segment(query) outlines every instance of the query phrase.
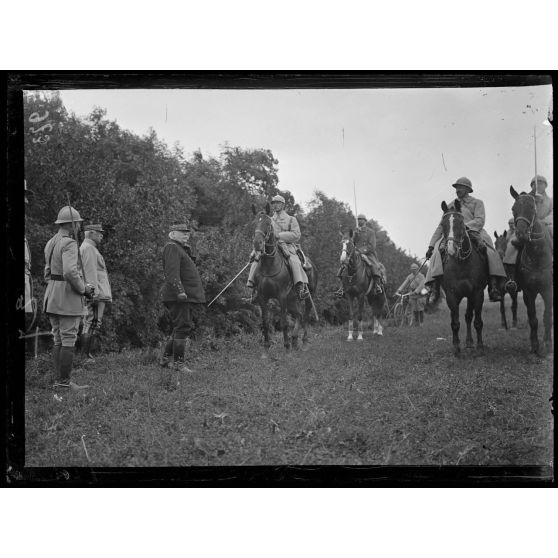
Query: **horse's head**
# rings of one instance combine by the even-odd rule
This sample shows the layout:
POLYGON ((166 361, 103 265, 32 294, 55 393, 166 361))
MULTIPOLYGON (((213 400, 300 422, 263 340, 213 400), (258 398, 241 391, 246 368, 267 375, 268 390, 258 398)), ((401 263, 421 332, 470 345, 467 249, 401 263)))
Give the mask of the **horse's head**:
POLYGON ((271 211, 269 203, 267 203, 264 211, 257 212, 256 208, 252 204, 252 210, 255 216, 255 228, 253 240, 253 246, 255 251, 265 253, 265 245, 275 245, 275 239, 272 221, 270 215, 271 211))
POLYGON ((506 251, 509 239, 507 235, 507 231, 505 229, 502 235, 498 235, 497 231, 494 231, 495 243, 494 242, 495 249, 503 260, 506 251))
POLYGON ((350 262, 355 251, 355 248, 353 240, 354 235, 352 228, 347 235, 341 234, 342 240, 342 249, 340 259, 340 263, 346 265, 350 262))
POLYGON ((467 237, 467 233, 464 218, 461 212, 461 205, 458 199, 454 203, 454 208, 450 210, 445 201, 442 202, 441 207, 444 213, 441 222, 444 241, 445 242, 447 254, 451 256, 456 256, 461 250, 462 243, 467 237))
POLYGON ((512 211, 515 224, 515 232, 517 239, 521 242, 523 242, 531 240, 532 229, 536 219, 536 204, 535 197, 529 193, 523 192, 519 193, 510 185, 510 192, 515 201, 512 207, 512 211))

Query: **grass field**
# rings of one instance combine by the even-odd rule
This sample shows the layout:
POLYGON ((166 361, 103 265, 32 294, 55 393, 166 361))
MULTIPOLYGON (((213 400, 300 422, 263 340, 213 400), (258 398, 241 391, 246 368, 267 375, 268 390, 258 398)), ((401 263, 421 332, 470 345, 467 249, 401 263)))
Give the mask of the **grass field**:
MULTIPOLYGON (((367 329, 364 342, 346 342, 346 327, 313 326, 309 351, 285 354, 278 333, 267 360, 261 360, 259 336, 201 340, 192 344, 190 362, 196 372, 186 376, 158 368, 154 351, 135 351, 101 355, 94 366, 74 373, 74 380, 93 386, 85 393, 55 395, 51 387, 49 357, 45 354, 26 362, 26 466, 172 466, 245 465, 553 465, 553 418, 549 401, 552 392, 553 354, 541 359, 530 354, 525 306, 520 302, 518 330, 500 330, 499 305, 486 303, 484 313, 486 350, 483 357, 465 348, 460 359, 453 357, 448 308, 426 317, 424 328, 385 328, 381 339, 367 329)), ((464 341, 464 318, 460 335, 464 341)))

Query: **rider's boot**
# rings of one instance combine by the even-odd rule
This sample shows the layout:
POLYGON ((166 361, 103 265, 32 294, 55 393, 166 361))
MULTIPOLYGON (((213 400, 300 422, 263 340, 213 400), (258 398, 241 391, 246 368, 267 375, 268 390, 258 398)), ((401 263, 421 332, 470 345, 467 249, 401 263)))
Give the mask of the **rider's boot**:
POLYGON ((440 281, 441 283, 440 277, 436 277, 431 281, 425 284, 429 291, 427 306, 432 310, 436 308, 440 300, 440 281))
POLYGON ((302 282, 298 282, 296 285, 296 290, 299 300, 303 300, 307 298, 310 294, 307 284, 302 282))
POLYGON ((489 288, 488 292, 489 296, 489 300, 493 302, 498 302, 502 300, 502 295, 499 288, 500 278, 497 276, 490 275, 489 280, 489 288))
POLYGON ((256 300, 257 296, 257 290, 255 284, 251 281, 249 280, 246 285, 248 289, 249 293, 249 296, 243 299, 245 301, 253 304, 256 300))

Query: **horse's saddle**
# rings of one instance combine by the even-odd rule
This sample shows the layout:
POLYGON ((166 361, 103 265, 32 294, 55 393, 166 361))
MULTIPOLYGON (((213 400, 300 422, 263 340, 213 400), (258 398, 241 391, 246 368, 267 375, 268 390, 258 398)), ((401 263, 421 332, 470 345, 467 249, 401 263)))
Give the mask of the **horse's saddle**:
MULTIPOLYGON (((306 257, 300 245, 295 245, 296 253, 300 260, 302 266, 305 271, 311 270, 312 266, 310 260, 306 257)), ((288 249, 287 245, 279 242, 278 246, 282 255, 289 264, 290 269, 290 262, 289 262, 291 254, 288 249)))

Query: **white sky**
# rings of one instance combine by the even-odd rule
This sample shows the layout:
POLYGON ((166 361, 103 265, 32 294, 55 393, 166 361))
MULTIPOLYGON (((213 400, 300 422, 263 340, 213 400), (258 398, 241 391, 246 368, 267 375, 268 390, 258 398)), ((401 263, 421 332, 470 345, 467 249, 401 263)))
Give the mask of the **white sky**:
POLYGON ((225 141, 232 146, 270 149, 278 160, 279 188, 290 190, 304 208, 316 189, 349 204, 354 211, 353 180, 356 186, 357 210, 378 221, 397 245, 422 258, 441 214, 440 203, 455 198, 451 185, 458 177, 466 176, 473 181, 474 195, 484 201, 487 215, 485 228, 492 237, 494 230, 503 231, 511 214, 510 183, 519 190, 528 189, 535 165, 533 131, 537 125, 537 170, 549 180, 548 194, 552 196, 552 128, 546 121, 552 101, 552 86, 468 89, 310 90, 67 90, 60 93, 66 108, 83 117, 95 106, 106 108, 108 117, 124 128, 143 136, 151 126, 169 146, 178 140, 188 157, 197 148, 205 155, 217 155, 225 141))

